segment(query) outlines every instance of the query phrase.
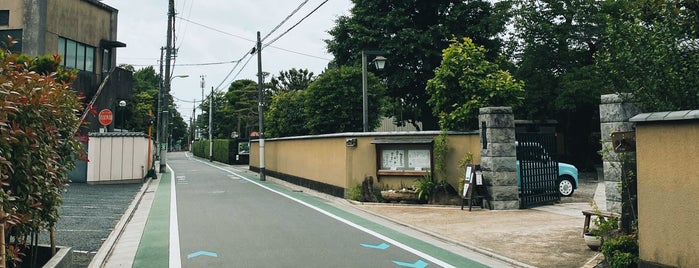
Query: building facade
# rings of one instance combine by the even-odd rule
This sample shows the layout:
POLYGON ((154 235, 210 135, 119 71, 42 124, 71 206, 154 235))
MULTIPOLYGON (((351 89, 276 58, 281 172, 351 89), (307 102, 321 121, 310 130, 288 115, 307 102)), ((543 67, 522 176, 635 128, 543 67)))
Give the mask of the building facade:
MULTIPOLYGON (((60 54, 63 67, 78 70, 78 77, 72 86, 89 100, 95 99, 93 106, 97 109, 110 109, 114 111, 119 101, 131 99, 132 73, 116 67, 116 49, 127 45, 116 40, 118 10, 96 0, 2 0, 0 4, 0 42, 6 48, 14 52, 35 56, 60 54), (11 44, 8 39, 8 35, 17 43, 11 44), (111 76, 107 83, 102 84, 111 72, 111 76), (104 87, 100 94, 96 97, 99 87, 104 87)), ((96 131, 100 126, 94 115, 86 118, 89 125, 87 131, 96 131)))

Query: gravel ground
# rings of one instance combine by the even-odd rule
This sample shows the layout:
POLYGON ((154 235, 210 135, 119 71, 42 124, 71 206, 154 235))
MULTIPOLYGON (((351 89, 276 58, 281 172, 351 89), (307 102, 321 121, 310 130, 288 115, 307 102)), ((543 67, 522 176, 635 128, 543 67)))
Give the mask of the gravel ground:
MULTIPOLYGON (((93 257, 104 241, 109 235, 141 187, 142 183, 128 184, 110 184, 94 185, 82 183, 74 183, 67 187, 63 195, 64 204, 60 208, 60 217, 56 229, 56 245, 72 247, 73 253, 73 267, 87 267, 93 257)), ((40 243, 49 244, 48 232, 40 235, 40 243)))

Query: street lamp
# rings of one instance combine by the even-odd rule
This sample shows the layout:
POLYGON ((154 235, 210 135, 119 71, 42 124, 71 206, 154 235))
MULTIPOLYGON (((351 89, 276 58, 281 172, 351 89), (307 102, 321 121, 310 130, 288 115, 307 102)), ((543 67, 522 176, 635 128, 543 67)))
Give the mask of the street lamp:
POLYGON ((368 132, 368 108, 367 77, 367 55, 377 55, 372 62, 375 66, 377 70, 382 70, 385 66, 387 59, 380 55, 385 53, 383 51, 369 50, 362 50, 362 90, 363 124, 363 132, 368 132))
POLYGON ((168 109, 165 108, 169 106, 169 91, 171 82, 175 78, 185 78, 190 76, 185 74, 186 75, 179 75, 173 76, 166 81, 167 83, 161 91, 161 95, 159 107, 159 126, 161 129, 158 133, 158 138, 160 150, 160 162, 159 173, 165 173, 167 168, 166 165, 167 158, 168 132, 168 121, 169 113, 168 109))
POLYGON ((121 130, 119 131, 123 132, 125 124, 125 108, 124 108, 126 105, 127 104, 125 100, 121 100, 119 103, 120 108, 121 106, 122 114, 122 119, 121 130))

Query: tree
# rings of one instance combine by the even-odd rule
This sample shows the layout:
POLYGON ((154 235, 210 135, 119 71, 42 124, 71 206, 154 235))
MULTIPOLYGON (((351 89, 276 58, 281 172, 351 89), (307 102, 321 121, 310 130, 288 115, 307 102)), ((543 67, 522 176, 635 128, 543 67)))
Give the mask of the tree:
POLYGON ((200 107, 203 109, 202 115, 197 118, 197 124, 202 130, 201 134, 207 139, 209 138, 209 131, 212 131, 212 137, 215 139, 225 139, 229 138, 234 126, 232 119, 233 114, 230 110, 228 100, 226 97, 226 93, 219 91, 214 91, 213 96, 214 111, 212 121, 213 126, 209 129, 209 115, 211 100, 208 96, 202 103, 200 107))
POLYGON ((681 1, 677 0, 655 1, 646 0, 629 2, 622 16, 612 14, 606 30, 609 40, 598 54, 598 67, 605 83, 612 92, 632 93, 633 98, 646 112, 692 109, 699 107, 699 36, 698 28, 699 22, 699 7, 695 1, 681 1))
POLYGON ((310 72, 306 69, 298 69, 292 68, 291 70, 285 71, 280 71, 279 76, 271 78, 271 90, 273 94, 278 94, 282 92, 290 91, 303 90, 307 88, 315 79, 313 72, 310 72))
POLYGON ((476 46, 470 38, 463 38, 463 43, 452 39, 452 44, 443 51, 444 56, 441 65, 435 72, 435 77, 429 80, 427 84, 427 92, 431 97, 428 102, 433 108, 434 115, 440 117, 440 125, 443 130, 456 130, 460 131, 478 129, 478 109, 487 106, 516 106, 521 104, 523 92, 523 82, 515 80, 507 71, 500 70, 497 64, 490 62, 486 59, 486 50, 481 46, 476 46))
MULTIPOLYGON (((306 118, 306 127, 311 135, 330 133, 362 131, 363 125, 361 69, 356 67, 342 67, 328 70, 319 76, 305 91, 304 111, 306 118)), ((380 108, 383 107, 385 88, 374 75, 368 75, 368 120, 370 130, 379 125, 380 108)))
POLYGON ((306 119, 304 112, 305 98, 306 94, 305 91, 287 91, 274 95, 268 109, 265 114, 265 135, 270 138, 275 137, 281 137, 307 135, 310 133, 305 125, 306 119))
POLYGON ((485 46, 490 52, 489 58, 496 56, 501 44, 498 34, 503 32, 506 17, 507 1, 492 4, 488 1, 457 1, 451 0, 429 1, 411 1, 405 0, 385 1, 353 0, 354 6, 351 10, 351 15, 338 17, 335 28, 329 30, 332 40, 326 40, 328 51, 334 55, 333 66, 359 66, 362 50, 384 50, 389 61, 381 75, 387 83, 389 102, 387 116, 394 116, 414 125, 418 129, 417 122, 422 122, 424 130, 437 130, 437 122, 427 101, 429 97, 425 90, 427 81, 434 76, 433 71, 439 65, 441 58, 441 50, 447 47, 451 38, 469 37, 477 44, 485 46))
MULTIPOLYGON (((133 77, 133 98, 131 101, 127 101, 127 105, 121 114, 127 118, 126 123, 126 128, 134 131, 147 133, 148 126, 145 119, 151 110, 153 115, 152 117, 155 121, 158 109, 157 107, 158 103, 159 85, 161 79, 152 66, 149 66, 134 72, 133 77)), ((121 122, 120 119, 117 118, 117 122, 121 122)), ((154 127, 153 131, 157 131, 154 127)))
POLYGON ((525 81, 525 105, 515 111, 523 119, 541 120, 554 119, 559 122, 559 129, 563 134, 567 160, 574 163, 580 168, 590 168, 601 161, 597 152, 600 148, 599 143, 599 103, 600 95, 606 93, 595 67, 594 55, 607 39, 604 35, 605 19, 606 14, 615 10, 614 1, 575 0, 567 1, 545 0, 516 0, 514 18, 514 38, 511 45, 513 60, 517 65, 513 73, 516 78, 525 81))
POLYGON ((251 80, 244 79, 232 82, 225 95, 225 106, 228 107, 229 115, 237 124, 233 128, 236 132, 241 133, 241 137, 246 137, 247 134, 258 128, 259 124, 259 110, 258 106, 259 102, 259 90, 258 83, 251 80))

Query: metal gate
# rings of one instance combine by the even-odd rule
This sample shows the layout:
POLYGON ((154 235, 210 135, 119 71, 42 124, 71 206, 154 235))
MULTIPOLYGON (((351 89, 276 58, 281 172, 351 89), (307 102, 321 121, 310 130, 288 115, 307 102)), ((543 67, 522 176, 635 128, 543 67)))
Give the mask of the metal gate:
POLYGON ((520 205, 521 208, 526 208, 538 205, 549 204, 560 201, 560 194, 558 188, 558 163, 555 158, 556 140, 554 134, 524 133, 517 133, 516 137, 517 143, 516 149, 517 153, 520 205))

